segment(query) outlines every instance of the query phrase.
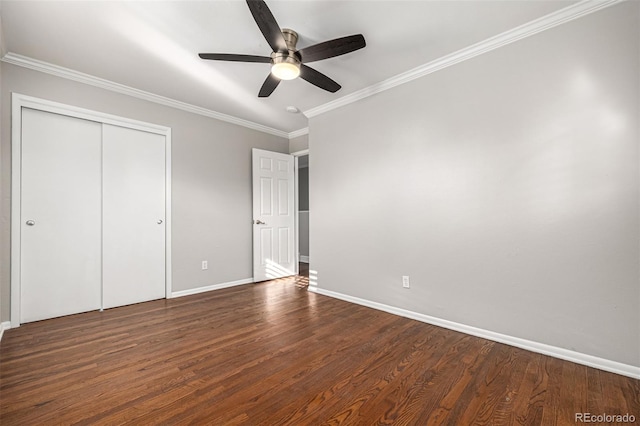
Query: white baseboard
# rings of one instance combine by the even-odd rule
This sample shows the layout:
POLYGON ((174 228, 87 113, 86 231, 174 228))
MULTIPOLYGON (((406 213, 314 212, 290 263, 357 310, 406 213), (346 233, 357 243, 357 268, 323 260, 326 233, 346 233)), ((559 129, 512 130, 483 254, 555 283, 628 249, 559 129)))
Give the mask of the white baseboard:
POLYGON ((310 263, 309 258, 309 256, 300 255, 300 257, 299 261, 302 263, 310 263))
POLYGON ((171 298, 186 296, 220 289, 241 285, 252 283, 254 282, 253 278, 247 278, 245 279, 223 283, 191 289, 173 292, 171 294, 171 298))
POLYGON ((357 304, 426 323, 501 343, 538 353, 573 362, 606 371, 634 378, 640 380, 640 367, 630 365, 549 345, 490 331, 442 319, 363 299, 316 287, 309 286, 308 291, 357 304))
POLYGON ((9 329, 11 328, 11 324, 10 321, 8 321, 0 323, 0 341, 1 341, 4 331, 9 329))

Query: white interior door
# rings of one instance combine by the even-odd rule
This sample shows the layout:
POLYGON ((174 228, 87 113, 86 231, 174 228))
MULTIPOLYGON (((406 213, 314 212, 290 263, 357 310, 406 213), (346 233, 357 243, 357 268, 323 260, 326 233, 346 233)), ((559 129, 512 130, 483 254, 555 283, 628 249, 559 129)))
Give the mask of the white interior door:
POLYGON ((27 322, 93 310, 100 308, 101 275, 101 165, 101 123, 35 110, 22 108, 21 192, 20 229, 21 280, 20 295, 20 322, 27 322))
POLYGON ((165 298, 165 136, 106 124, 103 129, 103 307, 108 308, 157 299, 165 298))
POLYGON ((294 161, 293 156, 264 150, 253 149, 253 247, 254 281, 257 282, 296 274, 295 267, 296 259, 294 254, 295 244, 294 177, 294 161))

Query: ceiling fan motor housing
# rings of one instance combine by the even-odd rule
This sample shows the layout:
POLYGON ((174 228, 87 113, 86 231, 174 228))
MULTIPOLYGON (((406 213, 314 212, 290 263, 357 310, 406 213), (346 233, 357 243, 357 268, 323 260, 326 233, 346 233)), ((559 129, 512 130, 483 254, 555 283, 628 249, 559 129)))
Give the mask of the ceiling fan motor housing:
POLYGON ((299 67, 301 60, 301 55, 297 52, 296 48, 296 44, 298 39, 298 34, 294 30, 283 28, 282 31, 288 50, 284 51, 272 52, 271 57, 271 64, 273 65, 281 63, 289 63, 299 67))

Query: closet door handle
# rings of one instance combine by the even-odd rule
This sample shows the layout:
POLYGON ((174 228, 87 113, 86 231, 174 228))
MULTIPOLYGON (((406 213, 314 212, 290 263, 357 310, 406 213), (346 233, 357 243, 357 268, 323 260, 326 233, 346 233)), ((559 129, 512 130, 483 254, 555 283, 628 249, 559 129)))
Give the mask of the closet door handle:
POLYGON ((35 225, 35 221, 33 220, 27 220, 26 223, 26 225, 30 226, 34 226, 35 225))
POLYGON ((162 224, 163 222, 162 218, 161 220, 160 218, 157 222, 157 224, 162 224))

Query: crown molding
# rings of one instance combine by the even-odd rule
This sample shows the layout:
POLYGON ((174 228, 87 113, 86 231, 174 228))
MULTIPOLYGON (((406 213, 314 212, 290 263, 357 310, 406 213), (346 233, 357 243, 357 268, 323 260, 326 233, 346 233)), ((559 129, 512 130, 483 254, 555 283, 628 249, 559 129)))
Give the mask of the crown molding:
MULTIPOLYGON (((557 26, 627 0, 584 0, 560 10, 440 58, 335 100, 303 112, 306 117, 310 118, 412 81, 432 73, 557 26)), ((227 122, 276 136, 291 139, 309 133, 308 127, 290 133, 257 123, 137 89, 108 80, 10 52, 2 56, 1 61, 100 88, 127 95, 148 101, 227 122)), ((0 41, 4 40, 0 33, 0 41)))
POLYGON ((14 65, 45 73, 70 80, 130 96, 155 103, 193 113, 255 130, 288 139, 289 133, 250 121, 204 108, 134 88, 70 69, 14 53, 9 52, 2 57, 1 61, 14 65))
POLYGON ((584 0, 579 2, 482 41, 385 80, 335 100, 311 109, 303 111, 304 115, 310 118, 390 89, 467 60, 563 24, 627 0, 584 0))
POLYGON ((290 140, 296 138, 300 136, 306 135, 309 133, 309 129, 310 128, 307 127, 288 133, 288 137, 290 140))

